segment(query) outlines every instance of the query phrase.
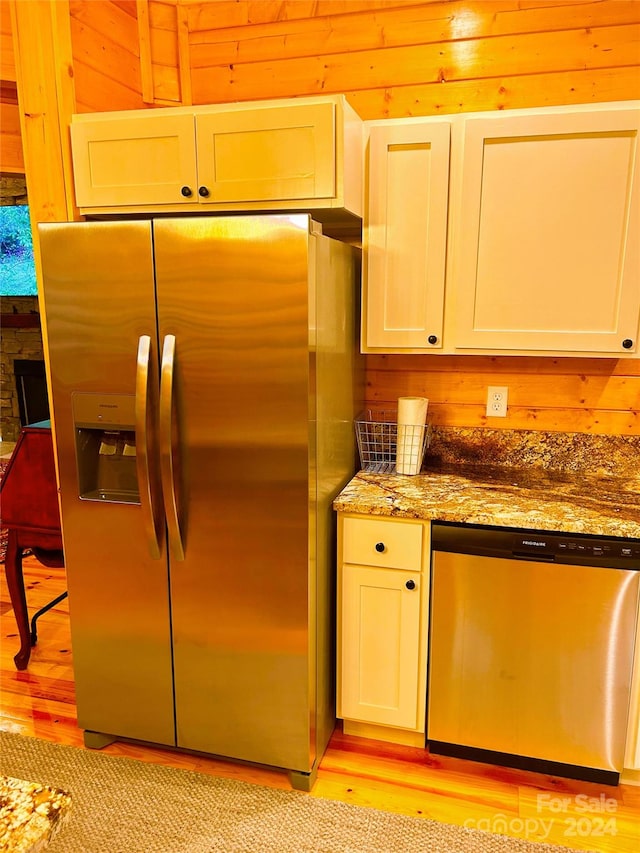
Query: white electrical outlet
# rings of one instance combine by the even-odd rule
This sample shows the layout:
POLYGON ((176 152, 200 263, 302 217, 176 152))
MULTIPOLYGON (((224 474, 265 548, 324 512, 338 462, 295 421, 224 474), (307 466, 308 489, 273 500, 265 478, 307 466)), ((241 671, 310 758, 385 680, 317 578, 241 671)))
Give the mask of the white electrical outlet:
POLYGON ((487 390, 486 417, 506 417, 507 413, 508 391, 508 387, 494 386, 489 386, 487 390))

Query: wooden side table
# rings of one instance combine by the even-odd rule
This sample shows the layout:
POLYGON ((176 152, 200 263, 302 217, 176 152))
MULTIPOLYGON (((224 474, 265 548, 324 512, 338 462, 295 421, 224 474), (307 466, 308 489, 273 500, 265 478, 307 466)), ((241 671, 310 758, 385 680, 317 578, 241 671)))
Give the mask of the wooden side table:
POLYGON ((31 549, 38 560, 49 567, 65 567, 57 491, 52 437, 49 421, 41 424, 23 428, 0 486, 2 509, 2 525, 9 530, 5 562, 5 570, 11 603, 15 614, 21 645, 13 660, 18 670, 27 668, 32 646, 37 642, 36 619, 65 597, 66 593, 55 599, 35 614, 30 627, 21 559, 25 550, 31 549))

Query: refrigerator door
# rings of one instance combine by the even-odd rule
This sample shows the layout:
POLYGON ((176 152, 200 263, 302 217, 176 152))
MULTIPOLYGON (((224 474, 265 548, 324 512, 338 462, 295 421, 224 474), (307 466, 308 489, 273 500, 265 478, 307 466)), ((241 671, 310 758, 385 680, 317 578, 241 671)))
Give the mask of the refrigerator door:
POLYGON ((171 578, 177 742, 180 747, 308 772, 314 759, 311 722, 315 675, 310 661, 309 610, 309 433, 310 393, 309 358, 309 221, 307 216, 237 217, 157 220, 154 225, 160 342, 162 348, 161 439, 164 494, 172 553, 171 578))
POLYGON ((150 222, 41 224, 44 312, 46 316, 56 444, 59 469, 63 535, 68 585, 79 726, 89 730, 167 744, 175 744, 167 560, 162 527, 159 545, 161 559, 153 559, 150 550, 150 516, 136 494, 148 491, 146 482, 137 482, 136 443, 134 438, 135 418, 144 414, 150 425, 148 453, 149 488, 161 503, 153 457, 158 455, 154 448, 153 388, 158 382, 158 350, 150 222), (136 407, 136 385, 149 390, 150 409, 136 407), (148 386, 140 362, 145 362, 141 338, 148 342, 148 386))

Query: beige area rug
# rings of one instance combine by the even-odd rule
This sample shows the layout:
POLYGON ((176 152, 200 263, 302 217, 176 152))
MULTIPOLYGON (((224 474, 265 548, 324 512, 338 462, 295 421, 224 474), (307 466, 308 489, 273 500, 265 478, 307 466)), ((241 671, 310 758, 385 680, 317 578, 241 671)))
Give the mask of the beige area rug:
POLYGON ((45 853, 496 853, 557 853, 567 848, 529 842, 339 802, 319 799, 297 791, 284 791, 136 761, 47 742, 0 731, 0 773, 64 789, 71 795, 71 808, 45 853))

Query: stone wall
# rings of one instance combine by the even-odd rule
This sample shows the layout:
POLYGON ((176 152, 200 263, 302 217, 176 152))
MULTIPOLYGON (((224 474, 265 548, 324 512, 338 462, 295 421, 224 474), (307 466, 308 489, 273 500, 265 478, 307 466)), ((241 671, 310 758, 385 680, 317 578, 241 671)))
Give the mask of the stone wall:
MULTIPOLYGON (((35 360, 43 360, 43 346, 39 320, 38 297, 3 297, 0 301, 0 312, 12 316, 0 324, 0 441, 16 441, 21 427, 19 413, 18 395, 14 372, 14 359, 35 360), (26 322, 26 326, 10 325, 11 321, 17 317, 21 318, 15 322, 26 322)), ((0 175, 0 204, 23 204, 27 202, 25 178, 21 176, 9 175, 0 175)))

